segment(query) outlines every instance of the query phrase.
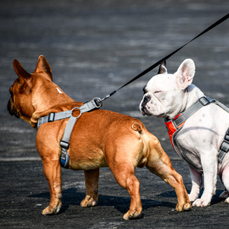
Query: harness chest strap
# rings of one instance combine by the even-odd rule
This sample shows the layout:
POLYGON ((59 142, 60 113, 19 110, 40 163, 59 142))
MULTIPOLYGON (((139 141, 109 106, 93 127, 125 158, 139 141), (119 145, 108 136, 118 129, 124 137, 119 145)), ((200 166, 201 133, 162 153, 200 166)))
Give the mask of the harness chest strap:
MULTIPOLYGON (((178 133, 182 128, 186 120, 196 112, 204 106, 208 105, 214 102, 217 105, 229 113, 229 109, 221 103, 215 100, 208 97, 201 97, 199 100, 184 112, 180 114, 177 115, 174 119, 170 120, 165 119, 165 122, 171 143, 176 152, 182 157, 184 156, 180 153, 179 146, 176 141, 176 136, 178 133)), ((219 163, 222 163, 224 157, 229 150, 229 128, 228 128, 223 141, 218 152, 218 159, 219 163)), ((188 158, 184 159, 187 160, 187 159, 188 158)))
POLYGON ((64 134, 62 139, 60 142, 61 150, 60 163, 62 167, 67 168, 68 168, 69 164, 69 155, 67 151, 69 148, 69 143, 72 131, 75 124, 77 120, 81 115, 83 113, 91 111, 95 109, 99 109, 102 105, 99 98, 94 98, 90 101, 85 103, 80 107, 75 107, 71 110, 55 113, 50 113, 49 115, 42 117, 38 120, 37 129, 41 126, 41 124, 48 122, 51 122, 63 119, 69 118, 69 120, 65 128, 64 134), (78 117, 73 116, 72 113, 75 109, 79 109, 80 113, 78 117))

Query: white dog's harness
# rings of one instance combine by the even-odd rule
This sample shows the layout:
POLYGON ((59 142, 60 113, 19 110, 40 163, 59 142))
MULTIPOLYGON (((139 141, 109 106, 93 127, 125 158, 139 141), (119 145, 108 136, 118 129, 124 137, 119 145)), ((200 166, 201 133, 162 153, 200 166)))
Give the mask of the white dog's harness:
MULTIPOLYGON (((201 97, 200 99, 184 112, 177 115, 174 119, 170 120, 166 119, 164 121, 167 128, 167 129, 171 143, 173 147, 179 156, 180 156, 190 164, 192 164, 192 163, 182 152, 177 142, 176 137, 179 132, 182 128, 186 120, 196 112, 204 106, 214 103, 229 113, 229 108, 228 108, 221 103, 215 100, 208 97, 201 97)), ((224 137, 224 139, 219 149, 218 158, 219 163, 222 163, 224 157, 229 150, 229 127, 224 137)), ((200 168, 195 168, 196 170, 200 170, 200 168)))
POLYGON ((68 150, 70 145, 69 142, 73 128, 77 120, 83 113, 91 111, 97 109, 99 109, 102 105, 100 98, 95 97, 97 98, 94 98, 90 101, 85 103, 81 106, 79 107, 75 107, 71 110, 55 113, 53 112, 46 116, 39 118, 37 125, 37 130, 41 125, 42 124, 47 122, 51 122, 63 119, 69 118, 68 122, 65 128, 64 134, 62 139, 60 142, 61 150, 60 163, 62 167, 67 168, 68 168, 69 164, 69 159, 70 161, 69 155, 67 151, 68 150), (72 114, 74 110, 75 110, 78 109, 80 113, 77 117, 73 116, 72 114))

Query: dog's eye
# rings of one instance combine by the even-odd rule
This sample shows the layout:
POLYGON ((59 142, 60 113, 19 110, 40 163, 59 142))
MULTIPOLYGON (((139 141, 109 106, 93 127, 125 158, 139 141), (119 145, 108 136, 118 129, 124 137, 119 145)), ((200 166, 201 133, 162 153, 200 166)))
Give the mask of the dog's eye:
POLYGON ((155 93, 153 94, 158 94, 162 92, 163 91, 158 90, 153 92, 155 93))
POLYGON ((17 78, 17 83, 18 81, 19 86, 22 86, 20 82, 19 78, 17 78))
POLYGON ((147 93, 146 86, 146 84, 143 88, 143 94, 146 94, 147 93))

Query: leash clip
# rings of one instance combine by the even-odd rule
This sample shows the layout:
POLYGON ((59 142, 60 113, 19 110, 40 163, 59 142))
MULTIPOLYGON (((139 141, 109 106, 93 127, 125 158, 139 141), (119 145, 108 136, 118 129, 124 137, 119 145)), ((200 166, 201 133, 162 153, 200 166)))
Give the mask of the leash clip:
POLYGON ((99 102, 105 101, 106 100, 114 94, 117 92, 115 91, 113 91, 113 92, 107 95, 103 98, 101 100, 99 97, 100 101, 99 102))
POLYGON ((93 110, 98 109, 102 106, 102 100, 98 97, 96 97, 91 100, 86 102, 79 108, 81 112, 81 113, 88 112, 93 110))
POLYGON ((104 98, 100 99, 99 103, 103 102, 104 101, 110 97, 110 95, 106 95, 104 98))
POLYGON ((93 98, 93 100, 96 106, 95 108, 97 109, 101 107, 102 105, 102 101, 104 100, 100 99, 102 98, 97 97, 93 98))

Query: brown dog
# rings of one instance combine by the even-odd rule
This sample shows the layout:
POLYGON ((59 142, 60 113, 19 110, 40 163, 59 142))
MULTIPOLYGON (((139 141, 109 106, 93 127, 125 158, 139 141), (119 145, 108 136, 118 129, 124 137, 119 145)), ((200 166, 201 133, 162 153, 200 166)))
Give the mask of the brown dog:
MULTIPOLYGON (((160 177, 174 188, 178 198, 177 211, 181 211, 190 209, 191 205, 181 176, 174 169, 169 158, 162 148, 157 138, 146 130, 145 126, 137 119, 117 113, 105 110, 94 110, 94 111, 83 113, 74 126, 70 141, 70 146, 68 153, 70 157, 69 168, 75 170, 84 170, 85 175, 86 193, 86 197, 81 203, 81 207, 96 206, 98 199, 98 191, 99 167, 109 166, 120 186, 128 190, 131 198, 130 208, 123 218, 127 220, 133 218, 141 217, 142 208, 139 189, 140 185, 138 180, 135 176, 135 168, 145 166, 152 172, 160 177)), ((31 124, 35 129, 39 118, 53 112, 57 113, 81 106, 83 103, 76 102, 63 92, 52 80, 52 71, 44 56, 40 56, 35 71, 31 74, 25 71, 18 61, 14 60, 13 65, 18 77, 10 89, 11 97, 8 103, 8 109, 11 115, 18 117, 31 124)), ((37 150, 41 157, 43 164, 43 170, 49 184, 50 196, 51 197, 49 206, 43 210, 42 215, 58 213, 61 207, 61 172, 60 159, 61 149, 60 144, 68 119, 61 120, 42 124, 38 130, 36 141, 37 150)))

